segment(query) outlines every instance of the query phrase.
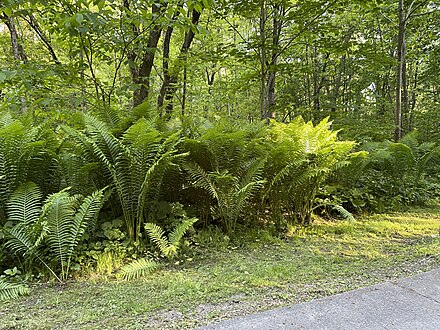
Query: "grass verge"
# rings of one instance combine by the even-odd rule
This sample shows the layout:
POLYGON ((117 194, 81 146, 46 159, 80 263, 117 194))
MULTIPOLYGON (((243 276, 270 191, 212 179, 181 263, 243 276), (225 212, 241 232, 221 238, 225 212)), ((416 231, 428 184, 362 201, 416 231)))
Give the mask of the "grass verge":
POLYGON ((216 232, 205 231, 199 234, 189 256, 183 263, 168 266, 144 279, 130 282, 110 281, 77 281, 64 286, 52 284, 37 285, 33 289, 31 295, 0 305, 0 329, 174 329, 191 328, 211 322, 278 306, 305 301, 432 269, 440 266, 439 210, 420 211, 363 217, 354 222, 316 220, 311 227, 292 227, 284 238, 275 238, 263 231, 256 231, 238 239, 231 239, 216 232))

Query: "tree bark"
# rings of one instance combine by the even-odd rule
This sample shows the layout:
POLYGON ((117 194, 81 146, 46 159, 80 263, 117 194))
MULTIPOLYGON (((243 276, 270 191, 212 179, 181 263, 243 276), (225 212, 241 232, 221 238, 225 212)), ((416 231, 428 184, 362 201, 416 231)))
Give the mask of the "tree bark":
POLYGON ((279 42, 282 28, 281 21, 281 17, 283 14, 283 8, 278 5, 274 5, 273 11, 273 15, 272 38, 272 51, 271 60, 269 68, 269 74, 267 84, 267 109, 268 113, 266 115, 271 118, 275 118, 274 106, 275 108, 275 89, 276 71, 275 67, 277 63, 278 55, 279 42))
MULTIPOLYGON (((137 75, 136 84, 137 82, 140 86, 136 93, 134 95, 134 106, 138 105, 145 101, 149 97, 150 83, 150 78, 153 66, 158 43, 161 35, 162 29, 159 24, 154 24, 150 31, 149 36, 147 47, 144 53, 137 75)), ((166 9, 166 4, 161 5, 160 8, 157 4, 153 4, 152 7, 153 20, 155 15, 159 15, 166 9)))
POLYGON ((266 47, 265 45, 266 41, 265 24, 266 26, 267 14, 266 4, 265 0, 260 0, 260 22, 259 26, 260 40, 261 45, 260 50, 260 102, 259 100, 260 106, 260 119, 267 119, 267 103, 266 80, 267 73, 266 62, 266 47))
POLYGON ((18 61, 20 60, 24 62, 28 61, 22 46, 19 42, 18 34, 15 26, 15 22, 12 16, 9 16, 3 13, 2 18, 2 19, 8 28, 10 33, 12 50, 13 54, 14 60, 18 61))
MULTIPOLYGON (((173 102, 173 98, 177 88, 176 83, 177 85, 179 74, 183 67, 182 63, 186 63, 188 52, 195 36, 193 29, 191 29, 185 33, 184 40, 178 57, 176 66, 172 67, 171 70, 168 66, 169 58, 169 40, 166 43, 165 36, 164 41, 164 47, 167 43, 168 50, 168 54, 166 62, 167 68, 164 67, 164 78, 158 99, 158 105, 161 109, 165 104, 165 117, 170 118, 174 107, 173 102)), ((196 10, 192 10, 192 25, 195 26, 199 23, 201 13, 196 10)), ((170 26, 167 31, 171 31, 168 39, 171 39, 172 29, 170 26)), ((164 63, 165 65, 165 50, 164 48, 164 63)))
POLYGON ((402 98, 403 78, 406 50, 405 40, 406 22, 404 10, 404 0, 399 0, 398 8, 399 26, 397 48, 397 60, 396 81, 395 114, 394 122, 395 126, 394 139, 396 142, 400 140, 402 136, 402 98))
POLYGON ((334 84, 333 93, 332 109, 331 110, 332 112, 336 112, 339 97, 342 78, 342 74, 345 66, 346 57, 345 53, 341 58, 339 67, 338 68, 337 76, 336 76, 334 84))

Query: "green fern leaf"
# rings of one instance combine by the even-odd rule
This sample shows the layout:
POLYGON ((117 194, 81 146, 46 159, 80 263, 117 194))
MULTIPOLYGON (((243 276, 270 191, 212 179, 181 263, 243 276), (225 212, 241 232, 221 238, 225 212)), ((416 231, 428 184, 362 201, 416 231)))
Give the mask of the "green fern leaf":
POLYGON ((167 256, 170 252, 171 245, 170 244, 166 238, 163 229, 161 228, 157 225, 153 223, 146 223, 145 225, 145 229, 147 232, 149 237, 157 246, 161 252, 162 253, 167 256))
POLYGON ((128 264, 122 267, 120 272, 119 272, 118 276, 123 278, 125 280, 131 280, 139 278, 147 275, 152 272, 156 270, 159 266, 156 262, 150 260, 142 259, 135 260, 128 264))
POLYGON ((187 162, 183 166, 188 172, 190 176, 193 181, 193 185, 203 189, 211 195, 215 200, 219 200, 219 194, 215 185, 209 174, 200 166, 198 164, 187 162))
POLYGON ((179 245, 182 238, 190 227, 194 225, 198 220, 197 218, 189 218, 191 219, 186 219, 181 223, 175 227, 173 231, 169 234, 169 243, 177 248, 179 245))
POLYGON ((70 246, 74 243, 71 234, 71 230, 74 225, 72 219, 75 213, 75 205, 77 202, 77 198, 70 196, 65 190, 49 196, 43 208, 43 218, 48 222, 49 232, 47 238, 47 243, 52 252, 53 252, 62 268, 61 278, 64 279, 68 276, 68 264, 70 252, 70 246))
POLYGON ((0 301, 10 301, 20 296, 29 294, 30 291, 27 285, 21 284, 10 283, 8 282, 4 279, 0 278, 0 301))
POLYGON ((14 223, 22 223, 26 225, 30 225, 37 221, 41 212, 41 203, 42 195, 38 187, 33 183, 29 182, 19 187, 11 196, 8 202, 7 207, 8 220, 14 223))

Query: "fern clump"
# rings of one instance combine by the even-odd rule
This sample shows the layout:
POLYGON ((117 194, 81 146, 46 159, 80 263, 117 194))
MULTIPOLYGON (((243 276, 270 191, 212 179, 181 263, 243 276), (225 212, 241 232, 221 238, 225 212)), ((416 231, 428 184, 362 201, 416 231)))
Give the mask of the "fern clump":
MULTIPOLYGON (((171 260, 177 255, 179 250, 182 239, 185 234, 198 220, 197 218, 188 218, 185 216, 181 222, 167 235, 163 229, 158 225, 153 223, 145 223, 145 229, 149 238, 154 245, 160 251, 161 255, 171 260)), ((120 277, 126 280, 131 280, 143 277, 159 268, 159 264, 155 261, 142 258, 133 261, 122 267, 118 275, 120 277)))
POLYGON ((197 218, 186 218, 172 230, 167 237, 163 229, 158 225, 153 223, 149 223, 145 224, 145 229, 150 239, 160 251, 162 255, 169 259, 173 259, 177 255, 180 245, 182 239, 185 234, 189 228, 193 226, 198 220, 197 218))
POLYGON ((58 171, 56 157, 56 153, 59 143, 50 127, 50 121, 41 125, 33 125, 28 121, 22 121, 15 119, 7 112, 0 115, 0 226, 6 221, 6 216, 5 212, 7 202, 13 192, 22 184, 28 181, 36 182, 42 187, 45 192, 50 192, 59 185, 57 177, 58 171))
MULTIPOLYGON (((244 217, 246 209, 264 185, 266 181, 263 176, 263 171, 266 160, 266 152, 264 144, 264 135, 267 127, 256 125, 250 125, 237 127, 227 122, 222 122, 215 126, 205 131, 198 140, 186 140, 186 147, 190 152, 190 161, 184 164, 188 179, 188 185, 203 191, 207 195, 198 199, 204 204, 209 201, 210 215, 223 226, 224 230, 230 233, 235 229, 238 220, 244 217)), ((254 203, 252 207, 259 209, 258 203, 254 203)), ((194 196, 194 191, 190 192, 194 196)))
POLYGON ((78 195, 71 196, 66 189, 54 194, 49 195, 43 203, 41 203, 42 194, 39 188, 33 183, 26 183, 18 188, 12 195, 8 203, 7 214, 12 228, 5 230, 6 238, 6 247, 23 260, 25 264, 32 265, 35 260, 42 264, 60 281, 66 280, 70 272, 71 262, 78 245, 81 241, 88 226, 94 223, 102 206, 103 198, 103 190, 96 191, 92 195, 85 197, 78 195), (59 268, 59 274, 57 274, 58 269, 52 269, 53 260, 59 268), (44 247, 48 248, 49 252, 44 251, 44 247), (52 261, 47 257, 53 257, 52 261))
POLYGON ((265 171, 268 182, 266 197, 276 218, 280 219, 286 216, 292 221, 303 224, 310 223, 316 195, 323 186, 326 179, 338 169, 349 164, 346 160, 354 145, 352 141, 338 141, 337 132, 330 130, 330 124, 327 117, 315 126, 310 122, 305 122, 300 116, 288 124, 272 122, 269 137, 272 146, 265 171))
POLYGON ((82 132, 65 127, 66 131, 81 145, 86 158, 95 160, 101 167, 116 190, 121 208, 123 213, 128 236, 131 241, 139 241, 142 227, 151 211, 149 207, 159 198, 160 189, 165 173, 171 168, 177 166, 179 159, 188 155, 179 151, 178 147, 182 141, 179 132, 168 134, 163 133, 157 129, 154 123, 143 118, 138 121, 126 130, 121 137, 116 137, 105 124, 93 116, 84 115, 85 128, 82 132))
POLYGON ((356 167, 350 173, 342 171, 338 179, 342 190, 338 192, 340 199, 345 200, 347 204, 351 204, 354 208, 359 207, 373 211, 382 211, 417 205, 422 205, 433 197, 438 196, 438 187, 436 183, 440 169, 440 147, 433 143, 419 143, 417 139, 417 133, 413 132, 405 136, 398 142, 385 141, 381 142, 366 142, 361 148, 369 154, 362 161, 358 161, 356 167), (356 180, 346 179, 352 177, 356 180))

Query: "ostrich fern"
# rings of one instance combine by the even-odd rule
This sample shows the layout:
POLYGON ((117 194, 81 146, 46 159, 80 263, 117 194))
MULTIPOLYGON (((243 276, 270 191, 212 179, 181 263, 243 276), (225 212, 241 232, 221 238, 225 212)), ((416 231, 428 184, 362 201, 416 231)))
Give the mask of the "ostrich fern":
POLYGON ((0 171, 1 175, 0 184, 0 224, 4 223, 6 216, 5 211, 7 202, 13 191, 29 180, 37 183, 44 188, 45 193, 57 188, 55 171, 57 171, 56 164, 56 157, 55 152, 59 145, 59 143, 50 127, 50 123, 46 123, 41 125, 32 125, 28 122, 14 119, 9 113, 4 113, 0 118, 0 171))
MULTIPOLYGON (((162 228, 156 224, 152 223, 145 223, 145 229, 150 239, 160 251, 162 255, 169 259, 173 259, 177 254, 183 237, 187 231, 198 219, 196 218, 188 218, 190 219, 185 219, 172 230, 167 236, 162 228)), ((126 280, 136 279, 144 276, 156 270, 159 266, 157 262, 143 258, 135 260, 121 268, 121 270, 118 274, 118 276, 126 280)))
POLYGON ((187 231, 194 223, 199 220, 196 218, 192 218, 188 219, 184 219, 182 223, 178 224, 168 236, 166 237, 165 233, 161 227, 156 224, 152 223, 145 223, 145 229, 151 241, 154 242, 164 256, 170 259, 174 258, 177 254, 180 244, 181 240, 187 231))
POLYGON ((23 284, 11 283, 2 278, 0 278, 0 302, 3 301, 9 301, 14 299, 20 296, 25 295, 29 293, 29 287, 23 284))
POLYGON ((287 212, 293 221, 304 223, 310 222, 313 205, 317 192, 327 178, 339 168, 349 164, 346 160, 355 143, 348 141, 337 141, 337 132, 329 130, 330 124, 326 118, 315 126, 310 122, 305 122, 300 116, 288 124, 272 122, 270 133, 270 139, 273 143, 266 169, 269 184, 266 191, 266 197, 270 202, 272 210, 280 217, 282 213, 287 212))
POLYGON ((184 165, 190 177, 193 186, 204 189, 217 202, 211 207, 213 216, 219 219, 227 232, 234 230, 237 221, 249 200, 265 182, 262 178, 263 167, 266 160, 263 158, 257 158, 249 161, 242 165, 240 170, 234 175, 225 170, 221 172, 215 171, 206 171, 198 165, 193 163, 188 163, 184 165))
POLYGON ((178 152, 178 146, 182 141, 178 132, 167 136, 156 129, 153 123, 145 119, 141 119, 133 125, 119 138, 113 135, 110 130, 104 123, 89 115, 85 115, 85 131, 81 132, 65 127, 66 131, 82 145, 85 152, 96 158, 108 175, 117 192, 122 209, 129 238, 133 241, 138 241, 143 223, 147 220, 150 202, 158 199, 160 189, 163 177, 168 169, 176 164, 179 159, 188 155, 178 152))
POLYGON ((41 193, 38 187, 32 183, 26 183, 15 191, 8 202, 8 219, 13 225, 12 229, 6 230, 6 247, 18 256, 31 263, 36 260, 46 266, 51 273, 60 281, 66 280, 69 274, 71 261, 76 249, 82 238, 89 223, 96 218, 102 205, 103 197, 103 190, 99 190, 84 199, 81 195, 70 196, 67 189, 50 195, 41 206, 41 193), (40 249, 44 243, 48 246, 49 252, 57 262, 60 269, 60 275, 56 275, 56 270, 52 269, 40 249))

